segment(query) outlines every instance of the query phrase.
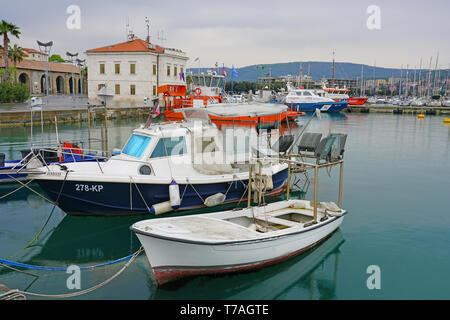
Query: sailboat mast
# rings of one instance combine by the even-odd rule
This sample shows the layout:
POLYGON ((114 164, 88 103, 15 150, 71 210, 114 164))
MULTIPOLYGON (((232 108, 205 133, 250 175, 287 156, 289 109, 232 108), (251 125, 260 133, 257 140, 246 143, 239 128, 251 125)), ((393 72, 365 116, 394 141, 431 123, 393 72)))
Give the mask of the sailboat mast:
POLYGON ((363 65, 361 65, 361 79, 360 94, 362 97, 363 93, 362 94, 363 90, 363 80, 364 82, 363 78, 364 80, 363 76, 364 78, 363 69, 363 65))
POLYGON ((331 88, 333 88, 334 90, 335 74, 335 61, 334 57, 335 53, 333 50, 333 54, 332 69, 332 77, 331 88))
POLYGON ((409 69, 409 64, 407 64, 406 71, 406 80, 405 87, 406 85, 405 92, 405 97, 407 100, 408 96, 408 85, 409 69))
POLYGON ((418 95, 420 99, 421 97, 422 92, 421 87, 421 77, 422 61, 422 57, 420 60, 419 72, 418 77, 418 95))

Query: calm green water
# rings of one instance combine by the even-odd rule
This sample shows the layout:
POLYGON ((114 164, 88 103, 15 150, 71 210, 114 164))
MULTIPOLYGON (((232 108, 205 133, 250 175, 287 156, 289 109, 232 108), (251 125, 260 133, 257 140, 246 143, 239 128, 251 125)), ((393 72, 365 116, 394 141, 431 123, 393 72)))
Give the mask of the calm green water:
MULTIPOLYGON (((285 262, 256 271, 240 274, 216 276, 200 276, 172 284, 164 288, 156 288, 145 254, 140 255, 127 270, 106 286, 79 298, 86 299, 450 299, 450 162, 450 127, 443 124, 441 116, 428 116, 421 121, 414 116, 383 114, 343 114, 339 115, 324 115, 321 120, 314 119, 309 131, 326 133, 330 131, 348 134, 345 156, 344 175, 343 207, 349 211, 341 227, 331 238, 315 249, 285 262), (369 265, 378 265, 381 271, 381 290, 368 290, 366 282, 369 275, 366 271, 369 265)), ((141 245, 129 229, 130 224, 147 217, 71 217, 56 209, 44 231, 29 248, 23 249, 40 230, 49 216, 52 206, 34 194, 23 189, 20 192, 0 201, 0 258, 46 266, 92 265, 123 257, 136 251, 141 245)), ((28 275, 0 267, 0 282, 10 287, 35 292, 53 294, 72 292, 65 286, 69 273, 28 270, 28 275)), ((121 147, 128 137, 132 129, 146 119, 109 122, 109 148, 121 147)), ((326 171, 320 176, 319 201, 337 201, 338 171, 336 167, 328 178, 326 171)), ((101 282, 119 270, 124 264, 115 265, 81 273, 81 289, 86 289, 101 282)), ((59 125, 60 140, 87 139, 86 124, 59 125)), ((29 128, 0 128, 0 143, 28 141, 29 128)), ((0 147, 0 152, 5 152, 8 158, 20 156, 19 149, 0 147)), ((50 126, 44 129, 44 139, 55 139, 54 127, 50 126)), ((40 127, 35 127, 35 142, 41 139, 40 127)), ((13 189, 0 186, 0 196, 13 189)), ((304 197, 311 199, 313 190, 311 186, 304 197)), ((97 126, 92 135, 99 137, 100 131, 97 126)))

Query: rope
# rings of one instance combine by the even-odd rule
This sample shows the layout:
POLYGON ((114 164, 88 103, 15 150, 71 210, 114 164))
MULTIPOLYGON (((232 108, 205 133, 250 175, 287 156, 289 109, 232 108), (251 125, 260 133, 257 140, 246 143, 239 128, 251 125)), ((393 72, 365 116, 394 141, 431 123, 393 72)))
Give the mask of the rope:
POLYGON ((42 232, 48 223, 56 207, 61 194, 65 184, 67 176, 69 171, 66 171, 66 173, 62 184, 58 195, 56 201, 55 201, 52 209, 46 221, 41 229, 36 235, 23 249, 25 249, 29 247, 39 236, 42 232))
POLYGON ((150 209, 141 192, 140 191, 140 190, 137 185, 134 181, 130 175, 130 179, 131 181, 135 186, 138 192, 146 207, 148 212, 150 212, 150 209))
POLYGON ((1 200, 14 193, 22 189, 22 188, 27 186, 27 185, 33 181, 35 180, 33 179, 31 180, 30 180, 25 184, 10 192, 4 195, 0 196, 0 200, 1 200))
MULTIPOLYGON (((8 260, 4 259, 0 259, 0 265, 3 264, 6 266, 13 266, 18 267, 35 270, 46 271, 62 271, 66 272, 68 268, 64 267, 41 266, 32 265, 8 260)), ((125 257, 100 264, 91 266, 86 266, 80 267, 80 270, 90 270, 110 265, 129 260, 133 255, 134 254, 132 254, 125 257)), ((21 270, 16 270, 19 271, 21 270)))
POLYGON ((186 180, 188 184, 189 185, 190 185, 195 192, 202 201, 203 203, 205 202, 203 198, 201 196, 197 191, 194 186, 195 185, 193 185, 190 183, 188 178, 186 176, 186 180))
POLYGON ((101 283, 90 288, 84 290, 66 294, 56 294, 52 295, 48 294, 42 294, 24 291, 17 289, 11 290, 3 294, 0 294, 0 300, 4 296, 15 294, 20 294, 33 296, 37 297, 54 298, 56 299, 61 298, 69 298, 82 295, 93 291, 101 287, 106 285, 122 273, 135 259, 143 250, 144 250, 142 246, 136 253, 132 255, 131 259, 116 273, 112 276, 101 283))

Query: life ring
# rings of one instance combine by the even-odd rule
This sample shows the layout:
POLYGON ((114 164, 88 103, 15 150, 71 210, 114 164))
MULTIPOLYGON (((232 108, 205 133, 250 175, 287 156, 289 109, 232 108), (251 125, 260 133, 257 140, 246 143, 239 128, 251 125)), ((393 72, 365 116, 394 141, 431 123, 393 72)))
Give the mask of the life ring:
POLYGON ((200 88, 196 88, 194 91, 196 95, 199 95, 197 96, 201 95, 202 92, 200 88))

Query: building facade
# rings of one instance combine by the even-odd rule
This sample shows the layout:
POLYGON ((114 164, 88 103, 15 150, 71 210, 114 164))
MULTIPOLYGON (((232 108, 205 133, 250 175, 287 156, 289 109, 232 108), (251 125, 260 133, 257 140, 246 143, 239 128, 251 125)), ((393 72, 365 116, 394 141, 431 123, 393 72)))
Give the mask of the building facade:
MULTIPOLYGON (((72 64, 62 63, 50 62, 48 63, 49 85, 49 94, 74 94, 85 93, 86 84, 83 78, 83 84, 81 84, 80 73, 80 69, 72 64)), ((36 95, 45 94, 46 88, 46 79, 45 75, 47 68, 47 62, 30 59, 25 59, 16 64, 16 69, 15 74, 11 74, 11 77, 14 77, 16 81, 26 85, 29 89, 30 95, 36 95)), ((0 69, 4 68, 4 60, 0 58, 0 69)), ((10 59, 9 66, 13 66, 13 62, 10 59)))
POLYGON ((126 42, 86 51, 88 74, 88 98, 90 103, 97 104, 101 101, 96 94, 103 86, 114 96, 111 101, 112 106, 142 106, 145 98, 155 99, 158 95, 156 87, 169 84, 181 85, 185 84, 186 74, 186 63, 188 58, 182 50, 161 47, 140 39, 135 39, 126 42))

